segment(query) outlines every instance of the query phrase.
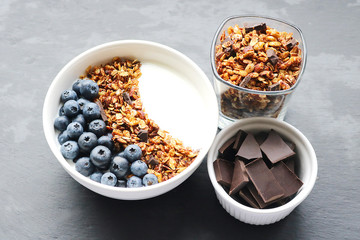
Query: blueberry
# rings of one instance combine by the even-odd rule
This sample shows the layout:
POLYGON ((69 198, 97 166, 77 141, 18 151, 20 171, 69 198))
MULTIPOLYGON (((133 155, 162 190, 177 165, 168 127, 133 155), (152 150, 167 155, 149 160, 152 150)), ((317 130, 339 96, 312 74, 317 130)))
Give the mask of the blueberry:
POLYGON ((91 162, 89 157, 81 157, 80 160, 79 158, 75 164, 75 169, 80 173, 85 176, 88 176, 94 172, 95 168, 95 167, 92 162, 91 162))
POLYGON ((137 160, 131 164, 130 169, 132 173, 136 176, 141 177, 147 173, 148 167, 146 163, 143 161, 141 160, 137 160))
POLYGON ((100 137, 106 133, 106 125, 104 121, 100 119, 97 119, 90 122, 88 128, 89 131, 94 133, 99 137, 100 137))
POLYGON ((68 100, 64 105, 64 111, 65 115, 69 117, 70 118, 71 118, 75 116, 79 113, 80 109, 79 105, 78 104, 75 100, 68 100))
POLYGON ((141 178, 140 178, 136 176, 134 176, 130 177, 127 181, 127 187, 130 188, 142 187, 142 182, 141 178))
POLYGON ((112 173, 110 172, 106 172, 106 174, 105 172, 101 178, 101 183, 107 185, 111 186, 115 186, 117 184, 117 180, 116 176, 112 173))
POLYGON ((70 122, 68 117, 64 116, 60 116, 55 119, 54 124, 55 129, 59 130, 60 131, 64 131, 67 127, 70 122))
POLYGON ((90 175, 90 179, 99 183, 101 183, 101 178, 103 175, 103 173, 99 172, 95 172, 90 175))
POLYGON ((97 140, 98 140, 95 134, 91 132, 85 132, 81 134, 78 140, 78 144, 81 151, 84 152, 90 152, 93 148, 97 146, 97 140))
POLYGON ((73 160, 74 159, 78 156, 79 152, 79 148, 77 142, 69 140, 70 141, 67 141, 61 145, 60 150, 64 158, 73 160))
POLYGON ((153 174, 149 173, 151 174, 147 174, 144 176, 142 181, 144 186, 150 186, 158 183, 158 181, 157 177, 153 174))
POLYGON ((72 86, 72 90, 75 91, 79 96, 80 94, 80 86, 83 80, 81 79, 77 79, 72 86))
POLYGON ((127 185, 126 180, 118 180, 116 185, 117 187, 121 187, 126 188, 126 183, 127 185))
POLYGON ((85 104, 82 111, 85 118, 88 122, 92 122, 90 121, 100 118, 101 114, 100 115, 100 110, 99 106, 95 103, 91 102, 85 104))
POLYGON ((62 132, 58 135, 58 142, 61 144, 65 143, 66 141, 70 140, 70 136, 68 134, 67 130, 66 130, 62 132))
POLYGON ((64 116, 65 115, 64 106, 62 105, 59 110, 59 116, 64 116))
POLYGON ((80 93, 83 97, 89 100, 92 100, 97 97, 99 92, 99 89, 98 84, 91 80, 83 80, 79 87, 80 93))
POLYGON ((123 151, 119 153, 116 155, 124 158, 125 158, 125 152, 123 151))
POLYGON ((108 168, 109 165, 111 160, 111 152, 107 147, 100 145, 98 146, 96 146, 90 153, 90 158, 94 165, 99 168, 101 169, 105 169, 108 168))
POLYGON ((68 135, 69 135, 71 139, 77 140, 79 137, 83 132, 83 128, 81 124, 77 122, 73 122, 68 125, 66 131, 67 129, 68 135))
POLYGON ((64 103, 68 101, 69 100, 77 100, 78 98, 77 93, 73 90, 66 90, 62 92, 60 98, 61 102, 64 103))
POLYGON ((135 162, 133 161, 138 160, 141 158, 142 152, 141 148, 137 145, 136 144, 132 144, 127 146, 124 151, 124 157, 131 162, 135 162))
POLYGON ((103 135, 105 136, 101 136, 98 140, 98 145, 102 145, 107 147, 112 151, 114 147, 114 143, 112 139, 107 135, 103 135))
POLYGON ((86 121, 83 115, 84 114, 79 114, 75 116, 72 120, 72 122, 77 122, 81 124, 84 130, 86 126, 86 121))
POLYGON ((115 156, 112 161, 109 168, 110 172, 114 173, 118 179, 125 177, 128 172, 129 168, 129 162, 125 158, 117 156, 115 156))
POLYGON ((85 105, 86 104, 90 102, 89 100, 82 98, 81 98, 77 100, 77 102, 79 106, 81 111, 82 111, 85 105))

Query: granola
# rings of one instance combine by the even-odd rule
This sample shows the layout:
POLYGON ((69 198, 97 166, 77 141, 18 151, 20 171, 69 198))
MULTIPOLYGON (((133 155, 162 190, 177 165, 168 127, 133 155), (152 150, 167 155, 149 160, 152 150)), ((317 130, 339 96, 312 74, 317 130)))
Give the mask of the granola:
POLYGON ((234 88, 230 88, 221 94, 220 104, 222 113, 227 116, 233 118, 239 118, 253 116, 268 116, 277 117, 284 103, 284 95, 271 95, 265 93, 271 91, 278 91, 290 89, 296 82, 300 73, 300 66, 302 62, 301 51, 297 42, 293 37, 293 33, 280 32, 263 23, 252 27, 240 27, 237 25, 228 27, 227 31, 223 32, 220 37, 220 43, 215 48, 215 59, 216 69, 220 77, 224 80, 234 85, 248 89, 261 91, 265 94, 256 94, 240 91, 234 88))
POLYGON ((84 77, 90 78, 98 84, 99 88, 99 94, 98 101, 101 103, 105 116, 101 116, 106 120, 108 130, 112 131, 113 139, 115 143, 117 151, 121 151, 127 146, 131 144, 138 144, 143 152, 141 160, 145 161, 149 167, 148 172, 155 174, 160 182, 165 181, 177 175, 187 168, 195 159, 199 152, 183 145, 180 140, 173 137, 167 132, 163 130, 152 120, 148 116, 144 109, 140 96, 138 84, 141 73, 140 69, 141 64, 138 60, 122 59, 116 56, 112 61, 103 65, 93 67, 89 66, 84 77))

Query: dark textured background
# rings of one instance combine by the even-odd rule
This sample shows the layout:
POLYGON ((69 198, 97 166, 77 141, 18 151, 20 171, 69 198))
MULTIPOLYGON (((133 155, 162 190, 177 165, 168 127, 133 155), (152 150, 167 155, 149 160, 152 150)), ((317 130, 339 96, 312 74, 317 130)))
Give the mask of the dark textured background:
POLYGON ((0 124, 0 157, 0 239, 235 239, 296 239, 360 239, 360 193, 359 189, 360 175, 360 114, 359 110, 360 70, 359 29, 360 1, 283 0, 197 1, 28 1, 2 0, 0 4, 0 124), (285 120, 296 127, 308 137, 317 154, 319 166, 318 179, 312 193, 292 214, 278 223, 267 226, 253 226, 244 224, 233 218, 220 206, 208 178, 205 161, 195 173, 183 184, 169 193, 152 199, 140 201, 122 201, 106 198, 89 191, 74 181, 62 168, 49 149, 44 137, 41 118, 43 101, 50 83, 60 69, 72 58, 87 49, 105 42, 123 39, 140 39, 158 42, 179 50, 196 62, 212 80, 209 56, 211 40, 218 26, 227 16, 240 14, 262 14, 287 20, 301 27, 306 39, 308 50, 308 62, 304 77, 290 103, 290 108, 285 120))

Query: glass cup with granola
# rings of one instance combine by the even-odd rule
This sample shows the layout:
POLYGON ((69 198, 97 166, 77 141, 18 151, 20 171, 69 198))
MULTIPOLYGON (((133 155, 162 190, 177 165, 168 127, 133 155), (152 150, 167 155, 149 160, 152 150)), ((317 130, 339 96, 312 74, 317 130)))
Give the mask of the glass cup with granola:
POLYGON ((211 63, 214 76, 214 85, 218 100, 220 112, 219 127, 222 128, 232 122, 243 118, 263 116, 277 118, 283 120, 285 115, 290 97, 299 83, 306 64, 306 51, 305 42, 301 30, 297 27, 284 21, 266 17, 248 16, 234 16, 226 19, 219 27, 212 42, 211 55, 211 63))

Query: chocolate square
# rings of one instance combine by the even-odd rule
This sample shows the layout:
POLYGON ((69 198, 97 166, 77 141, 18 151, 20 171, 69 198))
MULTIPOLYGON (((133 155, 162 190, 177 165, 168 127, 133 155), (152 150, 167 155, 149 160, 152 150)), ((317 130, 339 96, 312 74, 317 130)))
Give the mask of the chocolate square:
POLYGON ((291 156, 295 154, 295 153, 283 140, 278 133, 273 130, 271 130, 267 138, 260 146, 261 149, 268 159, 274 164, 291 156))
POLYGON ((260 207, 256 200, 252 195, 249 190, 248 187, 245 187, 239 191, 239 193, 240 197, 244 200, 252 207, 259 209, 260 207))
POLYGON ((280 198, 284 195, 284 191, 270 170, 266 165, 264 161, 260 158, 259 158, 246 165, 246 171, 253 184, 264 203, 269 203, 280 198))
POLYGON ((235 160, 234 165, 234 169, 233 174, 229 195, 232 195, 239 192, 249 181, 245 168, 245 165, 243 161, 239 160, 235 160))
POLYGON ((270 205, 274 202, 278 200, 278 199, 271 201, 267 203, 265 203, 255 187, 252 183, 249 183, 247 186, 247 188, 249 192, 259 207, 260 208, 262 209, 270 205))
POLYGON ((221 157, 222 157, 228 160, 233 160, 234 158, 235 153, 236 153, 233 148, 236 138, 236 136, 234 136, 229 139, 220 147, 218 151, 221 157))
POLYGON ((247 161, 259 158, 263 157, 262 156, 261 150, 253 134, 249 133, 244 140, 239 150, 236 155, 247 161))
POLYGON ((284 194, 283 198, 289 197, 296 193, 301 187, 303 184, 303 182, 287 167, 285 163, 281 162, 280 162, 276 164, 275 164, 273 168, 270 169, 276 179, 281 186, 284 190, 284 194))
POLYGON ((231 185, 233 175, 234 167, 234 163, 226 160, 222 159, 219 158, 213 162, 213 165, 217 182, 222 185, 228 187, 232 186, 231 185))
POLYGON ((239 130, 236 135, 235 141, 233 147, 234 151, 237 152, 242 144, 244 140, 246 137, 247 133, 242 130, 239 130))
POLYGON ((137 135, 139 138, 141 143, 142 142, 147 142, 148 140, 148 130, 141 129, 138 133, 137 135))

